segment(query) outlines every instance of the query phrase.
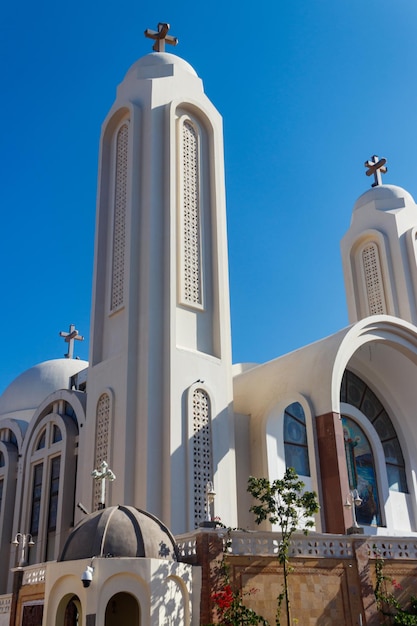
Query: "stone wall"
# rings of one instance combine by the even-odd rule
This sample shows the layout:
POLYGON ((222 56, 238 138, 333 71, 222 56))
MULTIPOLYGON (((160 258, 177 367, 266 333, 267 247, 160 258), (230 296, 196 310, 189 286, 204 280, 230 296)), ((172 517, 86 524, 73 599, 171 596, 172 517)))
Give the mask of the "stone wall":
MULTIPOLYGON (((384 574, 394 580, 394 585, 387 581, 387 592, 393 593, 405 607, 411 595, 417 595, 417 538, 387 539, 372 537, 313 534, 307 537, 295 536, 291 546, 291 564, 293 568, 289 580, 289 586, 292 617, 301 626, 378 626, 381 622, 381 615, 378 610, 374 593, 375 579, 375 549, 384 561, 384 574)), ((276 557, 279 540, 279 533, 228 531, 221 529, 197 531, 193 536, 189 535, 178 538, 182 559, 201 565, 203 572, 203 586, 201 602, 201 625, 216 623, 216 613, 212 600, 212 592, 221 589, 224 582, 219 566, 224 558, 227 565, 232 586, 242 592, 244 603, 268 620, 270 624, 275 624, 276 599, 282 588, 283 574, 276 557)), ((281 624, 287 624, 284 606, 281 615, 281 624)))

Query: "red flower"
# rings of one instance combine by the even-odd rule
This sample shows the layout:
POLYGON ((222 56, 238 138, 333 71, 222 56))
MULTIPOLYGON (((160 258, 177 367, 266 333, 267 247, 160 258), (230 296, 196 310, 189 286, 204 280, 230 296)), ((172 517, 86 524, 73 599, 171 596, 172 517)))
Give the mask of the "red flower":
POLYGON ((212 594, 212 599, 214 603, 218 606, 221 611, 225 611, 232 605, 234 597, 233 592, 231 587, 228 583, 223 589, 219 591, 212 594))
POLYGON ((393 588, 398 590, 402 590, 402 586, 394 579, 391 580, 391 581, 393 588))

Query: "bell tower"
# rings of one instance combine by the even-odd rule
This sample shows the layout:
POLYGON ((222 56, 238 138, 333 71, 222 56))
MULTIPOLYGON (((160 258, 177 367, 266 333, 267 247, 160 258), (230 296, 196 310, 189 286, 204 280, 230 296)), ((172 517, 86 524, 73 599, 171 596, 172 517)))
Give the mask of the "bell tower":
POLYGON ((342 256, 349 315, 349 321, 353 323, 370 315, 386 314, 398 317, 417 325, 417 207, 411 195, 405 190, 397 186, 382 184, 381 174, 386 172, 386 159, 374 156, 364 164, 367 168, 366 175, 375 177, 372 188, 360 196, 354 206, 350 227, 341 242, 342 256))
MULTIPOLYGON (((163 51, 166 43, 175 45, 178 40, 168 35, 168 24, 159 24, 157 31, 144 31, 155 43, 153 52, 143 57, 130 68, 117 91, 117 97, 103 125, 100 146, 89 374, 88 379, 86 458, 91 459, 91 471, 106 460, 117 477, 109 489, 108 504, 133 504, 158 516, 176 533, 190 530, 213 514, 236 524, 234 437, 232 402, 231 349, 222 126, 222 119, 205 94, 201 80, 187 61, 163 51), (207 511, 207 486, 214 484, 215 502, 207 511)), ((83 497, 94 509, 99 495, 86 484, 83 497)))

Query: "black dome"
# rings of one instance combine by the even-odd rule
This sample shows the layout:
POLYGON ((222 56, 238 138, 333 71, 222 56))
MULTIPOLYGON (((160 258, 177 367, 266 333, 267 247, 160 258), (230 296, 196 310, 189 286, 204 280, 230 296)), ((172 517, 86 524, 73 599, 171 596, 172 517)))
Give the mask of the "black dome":
POLYGON ((117 505, 90 514, 77 525, 71 533, 66 542, 61 555, 58 561, 69 561, 95 557, 141 557, 163 559, 173 561, 177 561, 177 549, 174 538, 166 526, 154 516, 149 513, 131 506, 117 505))

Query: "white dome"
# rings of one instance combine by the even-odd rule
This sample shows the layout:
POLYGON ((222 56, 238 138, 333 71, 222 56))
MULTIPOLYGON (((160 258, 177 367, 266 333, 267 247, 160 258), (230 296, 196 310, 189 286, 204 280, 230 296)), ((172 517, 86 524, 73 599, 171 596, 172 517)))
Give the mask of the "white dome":
POLYGON ((32 410, 36 409, 47 396, 56 391, 62 389, 68 389, 71 377, 82 370, 88 367, 88 362, 82 360, 62 358, 43 362, 27 370, 18 376, 6 389, 0 397, 0 415, 17 411, 32 410))
POLYGON ((374 203, 376 209, 383 210, 389 210, 396 209, 415 204, 414 200, 410 193, 401 187, 393 185, 379 185, 368 190, 359 197, 355 203, 353 210, 354 212, 370 204, 371 202, 374 203))
POLYGON ((159 77, 159 73, 157 67, 172 65, 176 66, 182 70, 192 74, 193 76, 197 76, 197 74, 191 65, 183 59, 171 53, 159 52, 154 52, 144 56, 139 59, 131 66, 126 74, 125 78, 132 73, 136 73, 144 68, 147 68, 147 78, 153 73, 148 69, 154 67, 155 69, 155 75, 159 77))

